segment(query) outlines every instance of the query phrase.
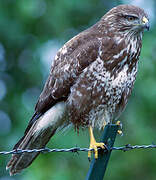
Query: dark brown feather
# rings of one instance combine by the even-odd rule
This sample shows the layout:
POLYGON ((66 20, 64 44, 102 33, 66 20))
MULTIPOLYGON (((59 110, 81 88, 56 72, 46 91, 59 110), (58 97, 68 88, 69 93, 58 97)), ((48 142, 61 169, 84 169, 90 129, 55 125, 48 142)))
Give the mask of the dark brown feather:
POLYGON ((54 60, 51 69, 51 71, 46 83, 37 103, 35 108, 36 112, 41 112, 43 113, 58 102, 59 101, 65 100, 67 99, 70 92, 70 89, 84 69, 90 64, 97 59, 99 43, 97 40, 98 36, 98 34, 96 34, 95 25, 93 27, 81 33, 65 44, 67 53, 64 55, 60 52, 63 50, 60 50, 57 54, 57 59, 54 60), (67 65, 69 65, 68 71, 65 72, 64 67, 67 65))

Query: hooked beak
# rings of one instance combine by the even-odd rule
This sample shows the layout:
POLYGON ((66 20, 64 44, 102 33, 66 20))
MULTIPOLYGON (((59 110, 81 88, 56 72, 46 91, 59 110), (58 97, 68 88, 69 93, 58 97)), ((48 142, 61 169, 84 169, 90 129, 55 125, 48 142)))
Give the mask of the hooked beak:
POLYGON ((144 16, 142 20, 142 23, 143 27, 149 31, 150 27, 149 22, 149 20, 144 16))

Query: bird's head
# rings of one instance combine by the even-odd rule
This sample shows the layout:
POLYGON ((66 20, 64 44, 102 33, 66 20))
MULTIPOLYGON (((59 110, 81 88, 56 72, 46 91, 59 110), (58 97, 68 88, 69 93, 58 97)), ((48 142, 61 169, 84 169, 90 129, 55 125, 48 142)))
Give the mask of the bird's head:
POLYGON ((137 34, 144 31, 144 29, 150 30, 149 29, 149 20, 147 15, 144 10, 138 7, 131 5, 120 5, 110 10, 102 19, 107 23, 107 27, 109 26, 110 31, 113 30, 115 30, 122 33, 129 32, 133 34, 137 34))

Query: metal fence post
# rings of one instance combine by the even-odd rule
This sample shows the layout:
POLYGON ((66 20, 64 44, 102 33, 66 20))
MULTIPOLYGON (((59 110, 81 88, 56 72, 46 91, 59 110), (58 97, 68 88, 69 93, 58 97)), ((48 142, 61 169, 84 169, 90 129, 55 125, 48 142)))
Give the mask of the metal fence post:
POLYGON ((107 152, 101 151, 99 149, 99 155, 97 160, 93 159, 91 163, 90 168, 87 174, 86 179, 87 180, 103 180, 103 179, 107 166, 111 153, 111 150, 110 150, 113 146, 116 136, 119 126, 117 125, 109 124, 111 125, 106 125, 101 138, 101 142, 103 142, 107 145, 108 149, 108 151, 107 152))

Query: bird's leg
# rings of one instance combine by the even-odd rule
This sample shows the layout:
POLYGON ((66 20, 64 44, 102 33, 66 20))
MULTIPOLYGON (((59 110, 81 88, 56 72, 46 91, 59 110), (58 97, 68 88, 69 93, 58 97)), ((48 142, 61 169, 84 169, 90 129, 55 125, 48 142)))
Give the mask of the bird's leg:
MULTIPOLYGON (((94 149, 94 156, 96 160, 98 157, 98 147, 103 148, 101 149, 105 149, 105 144, 103 143, 97 143, 95 139, 93 134, 93 130, 91 126, 89 126, 89 130, 90 140, 90 144, 89 148, 92 149, 94 149)), ((90 161, 91 157, 91 151, 88 151, 88 158, 90 161)))
POLYGON ((121 128, 116 132, 121 135, 123 134, 123 133, 121 129, 122 129, 122 126, 120 121, 117 121, 116 124, 117 125, 121 128))
POLYGON ((104 121, 102 128, 104 131, 105 126, 107 125, 106 121, 104 121))

